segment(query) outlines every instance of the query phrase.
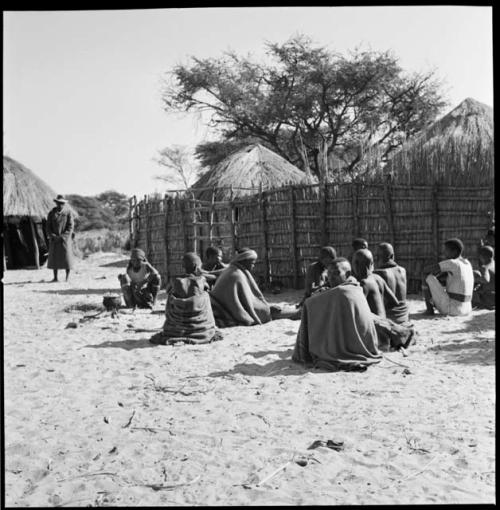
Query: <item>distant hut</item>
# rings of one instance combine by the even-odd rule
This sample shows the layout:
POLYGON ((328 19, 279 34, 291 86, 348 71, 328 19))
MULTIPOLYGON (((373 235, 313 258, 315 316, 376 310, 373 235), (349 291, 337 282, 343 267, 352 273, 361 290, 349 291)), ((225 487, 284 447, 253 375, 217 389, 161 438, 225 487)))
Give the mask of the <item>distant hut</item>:
POLYGON ((417 136, 407 142, 391 156, 383 172, 394 183, 400 184, 423 185, 436 184, 456 186, 493 186, 494 168, 493 109, 489 106, 468 97, 454 109, 443 117, 432 124, 417 136))
POLYGON ((3 207, 4 253, 4 269, 12 269, 32 267, 40 268, 46 260, 48 255, 48 244, 45 232, 45 225, 47 214, 54 206, 53 198, 57 195, 47 184, 26 167, 8 156, 3 156, 3 207))
POLYGON ((279 155, 260 144, 253 144, 236 151, 202 176, 191 188, 197 198, 201 200, 212 200, 212 190, 215 190, 214 199, 221 200, 229 198, 232 189, 234 198, 257 193, 261 189, 265 190, 277 188, 290 184, 301 184, 313 181, 304 172, 279 155))

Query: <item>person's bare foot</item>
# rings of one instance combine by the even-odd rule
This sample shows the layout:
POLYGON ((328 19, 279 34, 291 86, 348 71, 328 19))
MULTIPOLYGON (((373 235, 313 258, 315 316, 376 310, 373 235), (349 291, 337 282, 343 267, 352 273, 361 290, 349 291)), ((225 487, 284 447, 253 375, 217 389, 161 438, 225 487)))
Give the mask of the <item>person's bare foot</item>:
POLYGON ((60 281, 56 278, 53 279, 49 281, 51 283, 60 281))

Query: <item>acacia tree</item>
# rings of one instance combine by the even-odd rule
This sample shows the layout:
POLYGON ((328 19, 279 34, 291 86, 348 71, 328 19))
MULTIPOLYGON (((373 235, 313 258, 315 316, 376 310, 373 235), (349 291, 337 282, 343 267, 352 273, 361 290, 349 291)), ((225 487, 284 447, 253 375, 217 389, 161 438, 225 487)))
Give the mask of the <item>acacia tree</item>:
POLYGON ((190 64, 174 66, 165 82, 162 98, 166 112, 210 112, 210 126, 218 132, 219 140, 198 146, 196 152, 202 164, 212 163, 225 153, 222 147, 249 139, 257 140, 298 166, 304 167, 304 151, 313 172, 319 176, 322 151, 340 161, 345 172, 352 174, 360 171, 366 153, 376 151, 382 161, 409 137, 419 131, 435 118, 444 105, 435 71, 407 73, 401 68, 396 57, 389 52, 355 50, 344 56, 316 46, 305 36, 297 36, 282 44, 266 43, 267 63, 256 63, 249 57, 227 52, 220 58, 200 59, 192 56, 190 64))
POLYGON ((193 158, 192 152, 187 147, 180 145, 175 145, 163 148, 155 159, 156 162, 168 170, 163 174, 155 176, 155 178, 170 185, 181 186, 187 190, 197 180, 200 175, 201 171, 199 164, 193 158))

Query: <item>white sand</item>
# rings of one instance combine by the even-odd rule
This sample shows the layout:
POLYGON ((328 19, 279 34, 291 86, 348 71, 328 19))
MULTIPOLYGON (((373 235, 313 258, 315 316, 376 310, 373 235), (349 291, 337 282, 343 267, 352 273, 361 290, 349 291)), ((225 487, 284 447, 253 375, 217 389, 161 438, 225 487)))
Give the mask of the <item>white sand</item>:
MULTIPOLYGON (((224 340, 211 345, 154 346, 148 341, 152 334, 135 329, 161 329, 164 315, 138 311, 111 318, 109 312, 69 330, 64 326, 96 311, 64 310, 72 306, 101 305, 105 289, 118 290, 117 274, 124 269, 104 266, 121 258, 111 254, 101 254, 79 262, 70 283, 46 283, 52 276, 49 270, 7 272, 4 279, 5 313, 4 317, 6 506, 167 505, 242 505, 495 503, 495 434, 494 311, 476 311, 467 318, 423 317, 424 302, 410 299, 410 309, 420 337, 405 359, 399 352, 386 355, 410 370, 386 360, 362 373, 332 373, 304 369, 290 361, 299 321, 282 320, 256 327, 223 329, 224 340), (343 452, 322 447, 306 450, 315 439, 344 440, 343 452), (256 483, 290 461, 285 468, 259 487, 256 483), (294 461, 304 456, 314 457, 303 468, 294 461)), ((269 298, 275 303, 296 302, 301 292, 291 291, 269 298)), ((165 297, 162 292, 157 310, 163 310, 165 297)))

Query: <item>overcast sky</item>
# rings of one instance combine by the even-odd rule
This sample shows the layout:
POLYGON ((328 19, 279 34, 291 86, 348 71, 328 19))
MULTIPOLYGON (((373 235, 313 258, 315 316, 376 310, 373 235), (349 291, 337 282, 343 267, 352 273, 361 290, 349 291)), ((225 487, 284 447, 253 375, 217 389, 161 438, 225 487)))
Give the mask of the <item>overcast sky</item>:
POLYGON ((160 98, 160 78, 176 64, 187 62, 189 56, 214 57, 228 49, 262 55, 265 41, 284 42, 297 32, 310 36, 315 42, 341 52, 361 46, 375 50, 392 50, 406 71, 435 69, 447 84, 446 95, 453 108, 468 96, 493 106, 492 7, 410 6, 403 7, 226 8, 92 11, 4 12, 4 152, 30 168, 59 193, 91 195, 111 189, 136 196, 165 189, 152 178, 162 170, 152 159, 160 148, 174 144, 193 146, 210 135, 199 119, 164 113, 160 98))

